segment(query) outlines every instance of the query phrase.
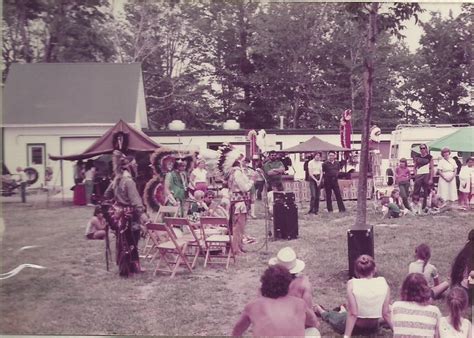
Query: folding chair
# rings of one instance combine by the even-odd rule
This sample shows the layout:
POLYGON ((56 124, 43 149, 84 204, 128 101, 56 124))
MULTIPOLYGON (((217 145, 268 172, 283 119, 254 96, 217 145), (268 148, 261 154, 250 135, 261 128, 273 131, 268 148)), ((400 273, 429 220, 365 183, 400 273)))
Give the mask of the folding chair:
POLYGON ((201 217, 200 220, 200 225, 201 233, 203 237, 209 237, 213 235, 219 235, 223 233, 223 231, 228 230, 227 227, 229 221, 225 218, 221 217, 201 217), (221 219, 220 223, 214 223, 213 219, 221 219), (225 226, 224 229, 222 229, 222 226, 225 226), (210 220, 210 222, 207 221, 210 220))
MULTIPOLYGON (((164 217, 168 216, 172 217, 176 217, 178 212, 179 208, 178 206, 163 206, 161 205, 158 211, 155 215, 153 219, 153 223, 163 222, 164 217)), ((139 257, 146 259, 152 257, 151 253, 153 249, 154 244, 151 239, 152 231, 147 230, 145 238, 145 244, 142 249, 143 253, 139 257)))
POLYGON ((151 238, 157 251, 153 256, 152 261, 158 256, 158 261, 153 273, 154 277, 158 271, 171 273, 170 278, 173 278, 176 273, 179 266, 184 264, 191 273, 192 269, 186 257, 185 253, 187 245, 186 241, 182 239, 178 239, 171 228, 167 224, 159 223, 147 223, 147 229, 155 232, 157 236, 151 236, 151 238), (169 269, 161 269, 160 267, 162 259, 169 269), (169 256, 175 256, 172 258, 169 256))
POLYGON ((189 230, 189 232, 179 239, 185 240, 187 243, 186 257, 193 257, 193 260, 191 266, 194 270, 198 256, 200 255, 205 256, 205 246, 199 224, 191 224, 187 218, 165 217, 165 222, 171 230, 174 227, 178 226, 184 230, 189 230))
POLYGON ((207 263, 225 264, 220 261, 222 258, 226 258, 225 265, 227 270, 229 265, 231 257, 235 262, 235 255, 232 248, 232 236, 229 230, 229 222, 226 218, 208 217, 201 217, 200 222, 201 228, 206 249, 206 254, 204 263, 204 267, 207 267, 207 263), (217 234, 207 237, 204 235, 206 226, 210 226, 208 225, 220 226, 224 225, 227 231, 227 234, 217 234), (215 252, 217 253, 211 255, 211 251, 215 252), (212 262, 215 258, 217 261, 212 262))

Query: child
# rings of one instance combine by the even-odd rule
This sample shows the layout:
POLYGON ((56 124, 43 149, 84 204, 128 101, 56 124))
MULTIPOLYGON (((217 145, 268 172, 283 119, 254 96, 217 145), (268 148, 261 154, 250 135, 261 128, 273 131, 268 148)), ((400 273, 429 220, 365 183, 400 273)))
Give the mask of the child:
POLYGON ((422 208, 422 204, 420 201, 420 196, 417 194, 413 194, 412 197, 411 209, 414 215, 421 215, 423 212, 422 208))
POLYGON ((405 208, 404 204, 400 195, 400 190, 398 189, 393 189, 391 193, 390 200, 390 202, 396 204, 400 211, 400 216, 402 216, 406 215, 409 211, 409 209, 405 208))
POLYGON ((421 244, 415 248, 415 257, 417 260, 409 264, 409 273, 420 273, 424 275, 426 279, 431 290, 432 298, 435 299, 439 297, 443 292, 447 290, 449 286, 449 282, 444 282, 440 283, 437 268, 429 262, 431 255, 431 251, 429 246, 425 244, 421 244))
POLYGON ((453 287, 449 292, 447 296, 447 304, 450 312, 449 316, 440 318, 440 326, 439 330, 440 338, 467 338, 471 337, 471 324, 469 320, 461 317, 462 316, 462 312, 466 310, 468 306, 468 296, 466 291, 459 287, 453 287))
POLYGON ((398 218, 403 215, 403 213, 398 205, 391 200, 391 198, 387 197, 382 197, 381 201, 382 207, 383 218, 398 218))
POLYGON ((441 212, 444 207, 446 206, 446 202, 438 195, 436 189, 432 187, 430 193, 427 198, 427 207, 429 208, 429 212, 432 214, 436 214, 441 212))
POLYGON ((87 239, 97 239, 101 240, 105 238, 106 233, 105 230, 106 226, 106 222, 101 206, 96 206, 94 210, 93 217, 89 221, 86 228, 85 235, 87 239))
POLYGON ((200 190, 196 190, 194 193, 194 199, 191 203, 188 211, 188 215, 192 216, 194 220, 199 219, 200 215, 208 211, 208 207, 204 201, 204 199, 203 201, 205 195, 204 191, 200 190))

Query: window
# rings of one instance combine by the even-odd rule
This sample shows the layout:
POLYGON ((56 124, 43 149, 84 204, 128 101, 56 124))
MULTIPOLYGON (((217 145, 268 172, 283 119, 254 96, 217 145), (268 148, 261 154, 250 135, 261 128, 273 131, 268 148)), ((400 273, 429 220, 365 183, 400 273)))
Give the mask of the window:
POLYGON ((415 143, 411 145, 410 148, 410 157, 413 158, 417 156, 417 152, 412 150, 415 147, 421 146, 420 145, 419 143, 415 143))
POLYGON ((39 146, 35 146, 31 147, 31 164, 34 165, 39 165, 43 164, 43 147, 39 146))

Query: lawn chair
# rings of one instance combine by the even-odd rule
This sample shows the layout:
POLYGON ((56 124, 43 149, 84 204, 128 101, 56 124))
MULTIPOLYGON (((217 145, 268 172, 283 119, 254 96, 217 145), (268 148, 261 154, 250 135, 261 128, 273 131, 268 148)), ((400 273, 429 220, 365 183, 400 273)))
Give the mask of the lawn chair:
POLYGON ((192 260, 191 266, 194 270, 197 260, 198 256, 201 255, 204 257, 205 253, 205 246, 203 237, 200 228, 199 224, 191 224, 187 218, 165 217, 165 222, 170 228, 177 227, 181 228, 184 232, 189 231, 189 233, 185 233, 180 239, 186 240, 187 244, 186 257, 193 257, 193 262, 192 260))
POLYGON ((235 261, 235 255, 232 248, 232 236, 229 230, 229 222, 226 218, 210 217, 201 217, 200 222, 201 230, 203 235, 206 251, 204 267, 207 267, 207 263, 224 264, 221 259, 226 258, 225 265, 226 263, 226 269, 228 269, 231 257, 235 261), (215 234, 208 237, 205 234, 205 229, 210 226, 224 227, 225 234, 215 234))
MULTIPOLYGON (((153 223, 163 222, 164 217, 176 217, 178 212, 179 208, 178 206, 160 206, 159 211, 155 215, 153 219, 153 223)), ((141 258, 148 259, 152 257, 151 253, 153 250, 154 243, 151 239, 152 231, 147 230, 145 237, 145 244, 142 249, 143 252, 140 256, 141 258)))
POLYGON ((187 259, 185 253, 187 245, 186 241, 182 239, 178 239, 172 229, 166 223, 147 223, 147 229, 154 232, 156 236, 151 236, 151 240, 153 241, 156 251, 152 258, 152 262, 158 255, 158 260, 153 275, 155 276, 158 271, 171 273, 170 279, 174 277, 180 265, 185 265, 188 270, 192 273, 192 268, 187 259), (163 259, 168 268, 162 269, 160 266, 163 259))

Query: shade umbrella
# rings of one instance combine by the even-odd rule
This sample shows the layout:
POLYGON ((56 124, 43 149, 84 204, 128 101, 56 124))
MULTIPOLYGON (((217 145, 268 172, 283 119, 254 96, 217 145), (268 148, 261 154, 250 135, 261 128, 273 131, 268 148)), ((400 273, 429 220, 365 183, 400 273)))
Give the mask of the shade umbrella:
MULTIPOLYGON (((427 144, 430 150, 439 151, 447 146, 451 151, 460 152, 474 152, 474 126, 469 127, 463 127, 452 133, 433 141, 432 141, 427 144)), ((412 148, 413 151, 420 153, 419 146, 417 146, 412 148)))
POLYGON ((288 148, 282 150, 282 152, 289 153, 304 153, 320 151, 322 152, 325 151, 351 151, 351 149, 332 144, 324 141, 314 136, 306 141, 295 146, 288 148))

